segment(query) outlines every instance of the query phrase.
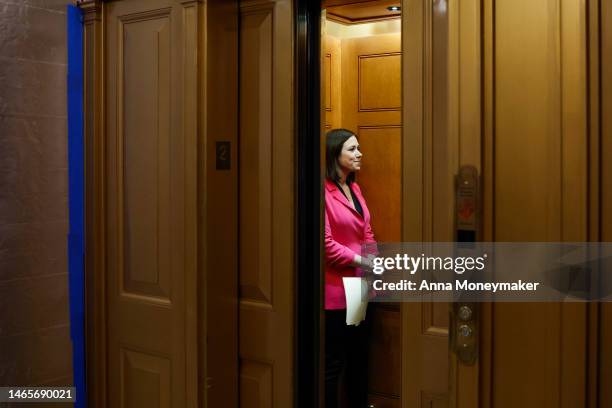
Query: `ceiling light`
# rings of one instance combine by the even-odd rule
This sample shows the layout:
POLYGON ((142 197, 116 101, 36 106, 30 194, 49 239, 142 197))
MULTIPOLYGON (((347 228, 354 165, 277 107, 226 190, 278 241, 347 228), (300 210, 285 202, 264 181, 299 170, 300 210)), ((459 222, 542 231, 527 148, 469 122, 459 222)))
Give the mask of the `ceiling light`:
POLYGON ((386 10, 394 12, 402 10, 400 6, 390 6, 386 8, 388 9, 386 10))

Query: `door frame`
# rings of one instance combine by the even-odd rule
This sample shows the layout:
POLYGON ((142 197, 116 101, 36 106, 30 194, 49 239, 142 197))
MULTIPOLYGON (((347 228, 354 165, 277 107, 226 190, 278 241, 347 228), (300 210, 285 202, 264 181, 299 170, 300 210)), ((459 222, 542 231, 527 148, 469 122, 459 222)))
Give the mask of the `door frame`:
POLYGON ((322 241, 321 237, 322 211, 322 194, 320 148, 320 31, 321 8, 319 2, 304 0, 295 0, 295 31, 294 35, 295 53, 295 95, 296 153, 297 169, 295 173, 297 214, 296 219, 296 324, 294 368, 295 380, 294 406, 300 408, 309 408, 321 405, 323 388, 321 370, 324 366, 322 358, 324 349, 321 339, 323 278, 322 277, 322 241))

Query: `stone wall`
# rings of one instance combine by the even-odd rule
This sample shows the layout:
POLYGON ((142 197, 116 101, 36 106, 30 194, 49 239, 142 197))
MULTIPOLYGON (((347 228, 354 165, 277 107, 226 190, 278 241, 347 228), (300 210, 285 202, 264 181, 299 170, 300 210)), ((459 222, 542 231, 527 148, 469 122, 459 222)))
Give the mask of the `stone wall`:
POLYGON ((67 257, 68 208, 66 61, 66 6, 69 0, 0 0, 0 385, 72 385, 71 344, 69 330, 67 257))

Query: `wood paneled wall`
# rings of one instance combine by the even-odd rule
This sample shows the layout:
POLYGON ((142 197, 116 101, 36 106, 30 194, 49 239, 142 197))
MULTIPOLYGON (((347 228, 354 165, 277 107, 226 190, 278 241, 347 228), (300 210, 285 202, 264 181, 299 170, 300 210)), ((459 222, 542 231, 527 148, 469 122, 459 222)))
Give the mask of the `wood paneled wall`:
MULTIPOLYGON (((599 2, 575 2, 560 0, 540 2, 489 0, 483 2, 467 0, 459 2, 403 2, 404 32, 404 130, 410 143, 404 155, 404 183, 412 188, 404 203, 404 239, 430 241, 452 232, 452 207, 445 207, 443 197, 452 198, 452 176, 462 164, 476 165, 482 173, 484 208, 484 241, 579 241, 600 239, 593 231, 608 225, 599 206, 599 185, 605 190, 606 135, 599 143, 599 97, 607 92, 598 86, 599 2), (437 121, 432 119, 440 107, 435 100, 441 81, 436 79, 437 29, 446 25, 448 32, 448 132, 436 132, 437 121), (448 11, 448 22, 442 20, 448 11)), ((597 308, 573 304, 482 304, 484 320, 479 365, 469 367, 451 359, 451 403, 459 407, 564 406, 584 407, 585 400, 596 401, 597 365, 604 355, 597 355, 597 308)), ((421 381, 425 369, 416 365, 418 377, 413 378, 409 367, 419 363, 408 352, 405 372, 411 384, 421 381)), ((422 314, 405 304, 404 333, 413 333, 409 326, 422 314)), ((417 338, 404 336, 404 350, 419 344, 417 338)), ((415 387, 405 385, 404 402, 411 398, 415 387)), ((601 206, 605 207, 607 192, 601 191, 601 206)))
POLYGON ((401 159, 401 48, 400 33, 353 38, 339 38, 327 35, 324 40, 325 52, 323 60, 323 83, 325 111, 325 130, 342 127, 354 131, 358 135, 364 156, 364 169, 358 176, 358 180, 365 193, 372 216, 373 229, 378 240, 388 242, 397 242, 400 238, 400 220, 401 159))
MULTIPOLYGON (((491 154, 492 166, 484 170, 484 178, 490 181, 493 189, 487 197, 491 202, 491 241, 583 241, 587 239, 587 159, 588 135, 587 86, 587 3, 553 0, 537 2, 496 0, 485 4, 492 7, 490 31, 484 36, 491 36, 491 49, 485 49, 485 63, 491 62, 493 78, 486 85, 494 88, 484 107, 492 111, 492 126, 485 135, 484 148, 491 154)), ((495 407, 511 407, 520 404, 525 407, 579 407, 584 403, 586 384, 586 305, 549 303, 545 304, 494 304, 492 309, 493 345, 491 353, 491 405, 495 407)))
MULTIPOLYGON (((597 193, 592 187, 597 185, 600 169, 594 167, 598 157, 597 110, 597 73, 592 71, 597 62, 596 30, 593 15, 597 3, 554 0, 540 2, 489 0, 484 2, 466 1, 451 7, 451 90, 450 131, 457 135, 459 164, 475 164, 482 170, 484 209, 484 241, 583 241, 597 238, 592 234, 593 226, 599 224, 596 207, 597 193)), ((461 391, 480 384, 480 405, 487 407, 583 407, 592 385, 598 381, 592 376, 593 349, 587 341, 596 321, 592 317, 593 308, 578 304, 503 304, 483 305, 483 327, 480 365, 474 369, 458 368, 473 379, 455 388, 468 397, 471 393, 461 391)), ((473 406, 474 400, 458 398, 459 406, 473 406)))
POLYGON ((398 242, 400 238, 401 201, 400 196, 401 184, 401 39, 400 33, 342 39, 342 55, 341 114, 342 126, 357 133, 364 156, 362 170, 356 177, 362 188, 372 215, 372 226, 377 239, 382 242, 398 242))

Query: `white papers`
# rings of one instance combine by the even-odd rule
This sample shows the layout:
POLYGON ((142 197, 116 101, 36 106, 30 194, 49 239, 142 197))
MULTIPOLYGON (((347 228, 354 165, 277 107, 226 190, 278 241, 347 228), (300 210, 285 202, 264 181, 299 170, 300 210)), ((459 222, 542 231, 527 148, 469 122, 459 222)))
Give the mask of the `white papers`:
POLYGON ((346 325, 358 325, 365 319, 368 300, 368 289, 366 279, 361 277, 343 277, 343 282, 346 299, 346 325))

